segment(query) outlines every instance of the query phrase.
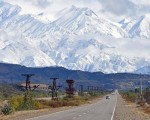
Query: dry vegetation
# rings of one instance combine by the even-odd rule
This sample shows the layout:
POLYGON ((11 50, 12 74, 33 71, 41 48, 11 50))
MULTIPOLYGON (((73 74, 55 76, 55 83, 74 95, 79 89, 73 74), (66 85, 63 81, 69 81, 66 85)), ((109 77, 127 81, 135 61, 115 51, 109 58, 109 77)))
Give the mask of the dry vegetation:
POLYGON ((128 92, 124 92, 123 91, 122 96, 126 101, 131 102, 135 102, 136 100, 136 95, 137 97, 136 93, 127 91, 128 92))
MULTIPOLYGON (((135 103, 137 95, 136 93, 129 91, 125 92, 124 93, 123 91, 122 96, 127 102, 130 102, 135 103)), ((140 108, 146 113, 150 115, 150 105, 146 104, 144 103, 146 102, 140 102, 138 106, 140 108)))
POLYGON ((144 112, 150 115, 150 105, 149 107, 145 107, 143 108, 144 112))
POLYGON ((96 92, 94 93, 95 92, 90 93, 87 95, 80 96, 76 96, 69 98, 71 97, 66 97, 59 99, 55 101, 51 100, 39 100, 33 99, 37 97, 36 93, 31 92, 27 91, 26 93, 25 91, 23 96, 23 94, 21 95, 17 95, 13 96, 10 98, 9 98, 7 106, 6 104, 1 111, 2 111, 4 115, 8 115, 17 111, 28 110, 34 110, 55 108, 70 106, 78 106, 82 104, 84 104, 91 100, 96 98, 104 94, 104 93, 97 92, 96 94, 96 92), (27 94, 29 99, 27 100, 25 100, 25 96, 26 96, 25 94, 27 94))

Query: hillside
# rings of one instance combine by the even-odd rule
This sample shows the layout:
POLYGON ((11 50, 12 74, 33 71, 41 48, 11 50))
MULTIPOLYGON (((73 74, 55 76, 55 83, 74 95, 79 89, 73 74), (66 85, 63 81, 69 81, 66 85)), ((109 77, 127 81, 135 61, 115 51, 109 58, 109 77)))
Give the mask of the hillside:
POLYGON ((131 82, 135 83, 139 82, 139 79, 144 79, 144 81, 146 81, 150 80, 150 76, 146 75, 142 75, 126 73, 109 74, 105 74, 100 72, 96 72, 90 73, 92 72, 87 72, 76 70, 70 70, 60 67, 49 67, 37 68, 33 68, 17 65, 12 64, 8 64, 0 63, 0 83, 18 84, 24 82, 25 82, 25 78, 21 75, 23 74, 27 74, 27 73, 31 74, 35 74, 36 75, 32 77, 31 80, 34 83, 43 83, 50 84, 51 82, 50 78, 52 77, 56 77, 59 78, 59 82, 57 83, 64 85, 66 84, 66 80, 69 79, 73 79, 79 85, 83 84, 86 85, 104 86, 109 87, 116 87, 117 84, 123 82, 131 82))

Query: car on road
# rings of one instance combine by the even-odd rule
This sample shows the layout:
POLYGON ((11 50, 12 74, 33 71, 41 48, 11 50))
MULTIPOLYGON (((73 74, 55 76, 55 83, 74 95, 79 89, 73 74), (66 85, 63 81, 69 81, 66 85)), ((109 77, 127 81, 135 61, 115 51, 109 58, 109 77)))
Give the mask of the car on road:
POLYGON ((110 96, 106 96, 106 99, 110 99, 110 96))

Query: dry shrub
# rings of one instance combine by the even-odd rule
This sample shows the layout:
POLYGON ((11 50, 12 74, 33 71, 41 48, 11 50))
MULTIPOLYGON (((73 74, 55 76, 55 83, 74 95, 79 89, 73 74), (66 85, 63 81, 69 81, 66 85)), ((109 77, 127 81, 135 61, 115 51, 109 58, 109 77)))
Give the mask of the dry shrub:
POLYGON ((15 111, 19 109, 23 103, 24 101, 24 97, 22 96, 14 96, 16 97, 12 97, 10 101, 10 105, 12 106, 15 111))
POLYGON ((80 105, 79 102, 74 100, 74 101, 58 100, 60 101, 50 101, 49 104, 50 107, 54 108, 66 106, 76 106, 80 105))
POLYGON ((146 113, 150 114, 150 107, 145 107, 144 109, 145 113, 146 113))
POLYGON ((66 97, 62 99, 57 100, 59 101, 54 101, 50 100, 52 101, 47 101, 41 100, 39 101, 42 105, 44 108, 50 107, 55 108, 67 106, 78 106, 85 103, 87 100, 87 98, 79 97, 75 97, 69 98, 71 97, 66 97))
POLYGON ((36 109, 40 109, 44 108, 43 104, 42 104, 38 101, 33 101, 33 102, 34 109, 38 110, 36 109))
POLYGON ((49 106, 54 108, 61 107, 62 107, 62 105, 61 101, 50 101, 49 104, 49 106))
POLYGON ((122 93, 124 94, 122 95, 125 100, 126 98, 126 100, 131 102, 135 102, 136 98, 136 94, 131 92, 124 92, 126 93, 122 93))
POLYGON ((7 105, 6 105, 1 109, 3 110, 1 110, 4 115, 8 115, 14 112, 14 111, 13 107, 9 104, 7 105))
POLYGON ((81 101, 75 101, 77 100, 73 101, 69 101, 67 102, 67 106, 79 106, 81 103, 81 101))
MULTIPOLYGON (((11 106, 12 106, 15 111, 22 110, 29 110, 30 109, 28 108, 24 105, 29 104, 27 103, 25 104, 24 97, 25 96, 14 96, 14 98, 13 96, 9 102, 11 106)), ((31 104, 28 105, 33 107, 30 108, 31 109, 40 109, 44 108, 42 104, 38 101, 33 100, 32 99, 31 104)))

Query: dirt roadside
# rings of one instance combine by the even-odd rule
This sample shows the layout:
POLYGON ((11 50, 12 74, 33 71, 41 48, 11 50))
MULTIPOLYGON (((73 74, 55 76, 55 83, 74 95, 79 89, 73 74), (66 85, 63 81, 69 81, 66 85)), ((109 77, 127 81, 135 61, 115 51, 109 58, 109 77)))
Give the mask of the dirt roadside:
POLYGON ((116 108, 114 118, 114 120, 150 120, 150 115, 149 115, 145 113, 144 112, 140 107, 137 107, 137 105, 133 103, 129 103, 124 100, 121 96, 122 95, 118 95, 117 105, 116 108))

